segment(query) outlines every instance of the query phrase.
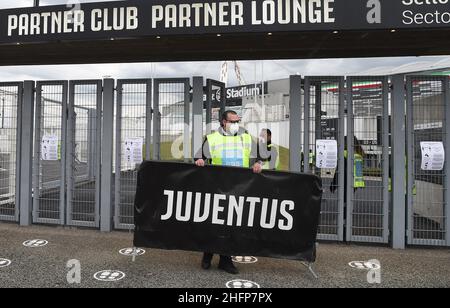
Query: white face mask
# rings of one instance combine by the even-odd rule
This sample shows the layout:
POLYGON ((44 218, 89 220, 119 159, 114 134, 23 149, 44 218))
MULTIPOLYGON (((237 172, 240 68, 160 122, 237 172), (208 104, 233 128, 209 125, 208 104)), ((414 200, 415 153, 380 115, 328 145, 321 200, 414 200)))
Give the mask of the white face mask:
POLYGON ((238 123, 232 123, 229 127, 229 133, 233 135, 237 134, 239 131, 240 127, 238 123))

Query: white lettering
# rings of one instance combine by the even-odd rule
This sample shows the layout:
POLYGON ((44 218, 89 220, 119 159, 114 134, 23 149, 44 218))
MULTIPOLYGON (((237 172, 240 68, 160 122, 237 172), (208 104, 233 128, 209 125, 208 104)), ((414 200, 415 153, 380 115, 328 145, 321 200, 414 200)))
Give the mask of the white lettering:
POLYGON ((254 222, 254 218, 256 203, 260 203, 260 198, 253 197, 249 197, 246 201, 250 203, 249 208, 248 225, 249 227, 253 227, 254 222))
POLYGON ((440 4, 445 5, 449 3, 450 1, 450 0, 402 0, 402 4, 406 6, 417 5, 438 5, 440 4))
POLYGON ((274 199, 272 202, 272 208, 271 213, 269 218, 269 222, 267 222, 268 208, 269 199, 263 199, 262 206, 261 215, 261 219, 260 223, 262 228, 269 229, 273 229, 275 226, 276 222, 276 218, 278 207, 278 200, 274 199))
POLYGON ((9 15, 8 18, 8 36, 12 36, 13 32, 14 29, 15 31, 18 27, 18 19, 17 15, 9 15))
POLYGON ((168 197, 167 208, 167 213, 160 217, 162 221, 167 220, 171 218, 173 213, 174 199, 174 193, 173 191, 165 190, 164 193, 164 195, 168 197))
POLYGON ((228 17, 228 12, 226 9, 229 5, 229 4, 224 2, 220 2, 219 5, 219 26, 229 26, 229 21, 226 20, 227 15, 228 17))
POLYGON ((184 214, 182 213, 183 201, 183 192, 178 192, 177 199, 176 219, 181 222, 185 222, 190 220, 191 207, 192 201, 192 192, 187 192, 186 195, 186 202, 184 202, 185 206, 185 209, 184 214))
POLYGON ((280 220, 279 223, 278 227, 280 230, 287 231, 292 230, 293 226, 293 219, 292 215, 287 211, 293 211, 295 207, 295 203, 292 201, 282 201, 280 207, 280 212, 282 216, 287 220, 285 221, 280 220))
POLYGON ((194 214, 194 222, 198 223, 206 221, 208 219, 210 211, 211 195, 212 194, 205 194, 205 199, 203 209, 203 215, 200 215, 201 205, 201 198, 202 194, 200 193, 196 193, 196 200, 194 214))
POLYGON ((157 23, 163 20, 163 7, 160 5, 156 5, 152 7, 152 28, 156 28, 157 27, 157 23))
POLYGON ((216 194, 214 195, 213 208, 213 213, 212 222, 213 224, 222 225, 224 224, 224 220, 219 218, 219 213, 223 212, 224 211, 224 207, 220 205, 220 201, 222 200, 226 200, 228 198, 224 195, 220 194, 216 194))
POLYGON ((219 194, 199 193, 165 190, 163 195, 167 198, 166 209, 166 213, 161 216, 161 221, 165 221, 171 219, 181 222, 189 222, 200 223, 208 221, 212 224, 217 225, 223 225, 241 227, 241 226, 252 227, 260 227, 266 229, 273 229, 277 228, 283 231, 288 231, 292 230, 294 220, 291 212, 295 209, 295 204, 293 201, 285 200, 281 202, 277 199, 273 199, 253 197, 249 197, 219 194), (196 205, 192 206, 193 197, 196 205), (255 217, 257 225, 259 226, 255 226, 255 217))
POLYGON ((335 21, 334 9, 333 5, 336 0, 265 0, 260 4, 256 1, 252 1, 252 24, 257 25, 266 24, 264 25, 280 24, 280 25, 292 23, 296 24, 301 23, 334 23, 335 21))
POLYGON ((244 205, 245 198, 243 197, 239 197, 239 201, 238 203, 235 196, 230 196, 230 203, 229 208, 227 225, 232 226, 233 222, 234 212, 236 212, 237 217, 236 222, 236 226, 241 226, 242 224, 243 209, 244 205))

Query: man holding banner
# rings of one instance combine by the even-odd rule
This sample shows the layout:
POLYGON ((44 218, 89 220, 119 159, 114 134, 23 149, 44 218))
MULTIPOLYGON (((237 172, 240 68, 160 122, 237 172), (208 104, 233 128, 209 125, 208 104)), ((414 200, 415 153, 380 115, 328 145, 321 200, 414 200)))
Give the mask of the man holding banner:
MULTIPOLYGON (((239 127, 239 118, 235 112, 229 111, 224 114, 221 121, 221 127, 217 132, 207 136, 202 149, 198 151, 195 165, 187 163, 156 161, 145 161, 141 164, 137 177, 137 184, 135 200, 135 216, 134 247, 216 253, 222 256, 218 267, 227 272, 237 274, 237 270, 229 256, 250 256, 276 258, 302 261, 311 264, 316 260, 316 241, 321 208, 322 188, 321 179, 314 175, 266 170, 262 172, 262 163, 252 158, 257 156, 256 144, 245 130, 239 127)), ((213 254, 204 254, 201 266, 205 269, 210 269, 213 254)))
MULTIPOLYGON (((244 129, 239 126, 240 118, 235 111, 230 110, 223 113, 221 117, 219 130, 207 136, 203 144, 202 153, 198 153, 195 164, 200 167, 204 167, 207 161, 213 165, 240 167, 243 168, 248 168, 252 165, 253 173, 261 173, 263 166, 263 161, 256 159, 257 155, 256 146, 251 137, 244 129)), ((230 256, 220 255, 219 268, 231 274, 239 274, 238 270, 234 265, 230 256)), ((202 268, 208 270, 211 266, 213 254, 209 252, 205 252, 202 261, 202 268)))

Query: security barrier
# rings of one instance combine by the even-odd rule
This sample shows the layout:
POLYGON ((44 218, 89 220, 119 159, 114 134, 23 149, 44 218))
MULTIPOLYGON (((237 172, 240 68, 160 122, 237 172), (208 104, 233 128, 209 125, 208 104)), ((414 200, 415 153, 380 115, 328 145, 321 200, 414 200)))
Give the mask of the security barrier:
POLYGON ((388 142, 389 124, 389 89, 387 77, 348 77, 347 82, 347 147, 348 151, 347 168, 347 240, 351 241, 388 243, 389 239, 389 194, 388 190, 389 172, 389 146, 388 142))
POLYGON ((68 81, 53 81, 51 82, 38 82, 36 86, 36 103, 34 137, 34 146, 33 167, 32 171, 33 177, 32 206, 33 213, 32 217, 34 223, 56 224, 65 225, 65 220, 66 206, 65 202, 66 172, 66 149, 69 142, 67 142, 67 125, 68 111, 67 107, 68 95, 68 81))
POLYGON ((151 157, 152 129, 152 79, 144 79, 142 80, 119 80, 117 86, 116 129, 115 156, 115 183, 114 187, 115 195, 115 203, 114 226, 118 229, 130 229, 134 228, 134 198, 136 190, 137 169, 143 159, 147 159, 151 157))
POLYGON ((345 122, 344 113, 344 77, 306 77, 304 84, 304 95, 305 99, 304 104, 304 142, 302 155, 303 163, 303 171, 307 173, 311 172, 322 178, 324 191, 322 201, 321 218, 319 226, 319 238, 326 240, 337 240, 342 241, 344 238, 344 213, 345 195, 344 142, 344 126, 345 122), (316 140, 335 140, 339 149, 338 154, 338 165, 333 169, 322 169, 316 167, 316 140))
POLYGON ((21 125, 20 118, 22 104, 22 100, 23 83, 18 82, 16 83, 0 83, 0 220, 14 221, 18 221, 19 216, 18 205, 18 193, 19 183, 18 185, 19 164, 15 162, 18 161, 18 153, 20 153, 20 129, 21 125))
POLYGON ((445 162, 444 169, 436 170, 427 169, 422 163, 423 150, 421 142, 442 142, 447 156, 450 152, 449 127, 448 116, 450 112, 449 78, 441 76, 407 76, 407 155, 408 183, 407 187, 408 231, 408 244, 442 246, 449 245, 449 202, 450 198, 449 183, 450 166, 445 162))
MULTIPOLYGON (((225 84, 196 76, 192 81, 188 78, 118 80, 115 88, 115 80, 48 81, 0 83, 0 220, 13 221, 30 214, 32 223, 55 224, 110 229, 110 221, 116 229, 134 229, 134 201, 137 171, 142 161, 147 159, 191 162, 209 128, 213 130, 219 114, 226 108, 225 84), (34 110, 23 110, 25 96, 35 104, 34 110), (31 113, 34 123, 22 123, 22 117, 31 113), (29 143, 33 146, 32 155, 21 149, 29 143), (26 127, 34 127, 33 137, 26 133, 26 127), (113 119, 110 124, 103 116, 110 114, 113 119), (110 140, 113 145, 112 150, 104 147, 110 140), (18 201, 27 199, 31 197, 31 205, 18 201), (31 178, 16 176, 27 174, 29 168, 31 178), (114 156, 110 166, 106 158, 114 156)), ((244 123, 255 139, 262 128, 272 128, 279 136, 281 166, 292 171, 312 173, 320 177, 324 187, 318 238, 324 240, 375 243, 393 243, 393 233, 406 237, 409 245, 449 246, 449 234, 450 166, 444 161, 443 168, 424 171, 422 142, 438 142, 450 154, 450 137, 447 119, 450 115, 450 82, 447 76, 409 76, 399 81, 407 89, 396 87, 391 76, 357 76, 347 77, 313 76, 308 77, 292 76, 288 88, 274 82, 289 95, 262 93, 242 100, 254 100, 253 108, 261 106, 260 112, 249 117, 249 110, 241 108, 244 123), (336 144, 335 165, 321 168, 319 145, 328 140, 336 144), (403 132, 398 129, 402 116, 405 120, 407 150, 394 148, 403 132), (406 227, 393 216, 403 210, 407 218, 406 227), (406 206, 396 203, 393 193, 406 198, 406 206), (394 159, 403 157, 407 162, 400 168, 394 159), (392 110, 402 110, 402 103, 407 113, 393 115, 392 110), (407 100, 397 100, 406 93, 407 100), (404 186, 399 186, 400 178, 404 179, 404 186)))
POLYGON ((66 223, 69 225, 91 227, 98 227, 100 220, 99 210, 100 208, 100 176, 101 128, 102 92, 102 80, 92 80, 90 81, 71 81, 69 86, 68 125, 67 162, 67 214, 66 223))

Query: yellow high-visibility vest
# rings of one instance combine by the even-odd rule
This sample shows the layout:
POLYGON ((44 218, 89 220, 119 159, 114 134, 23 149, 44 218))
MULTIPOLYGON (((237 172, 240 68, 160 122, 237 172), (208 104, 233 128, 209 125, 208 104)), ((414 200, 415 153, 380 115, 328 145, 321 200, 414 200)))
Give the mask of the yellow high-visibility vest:
POLYGON ((207 136, 208 143, 209 145, 212 163, 213 165, 230 166, 250 168, 250 163, 252 144, 252 139, 250 135, 245 133, 237 136, 225 136, 217 132, 215 132, 207 136))
MULTIPOLYGON (((278 153, 275 165, 275 169, 278 170, 279 170, 280 163, 280 159, 279 148, 276 146, 272 144, 268 145, 268 147, 271 152, 273 147, 274 148, 276 149, 278 153)), ((270 160, 264 162, 263 167, 264 170, 269 170, 270 168, 270 160)))
MULTIPOLYGON (((363 158, 360 154, 356 153, 354 155, 354 188, 365 188, 365 183, 363 173, 363 158)), ((344 157, 347 158, 349 153, 345 149, 344 153, 344 157)))

